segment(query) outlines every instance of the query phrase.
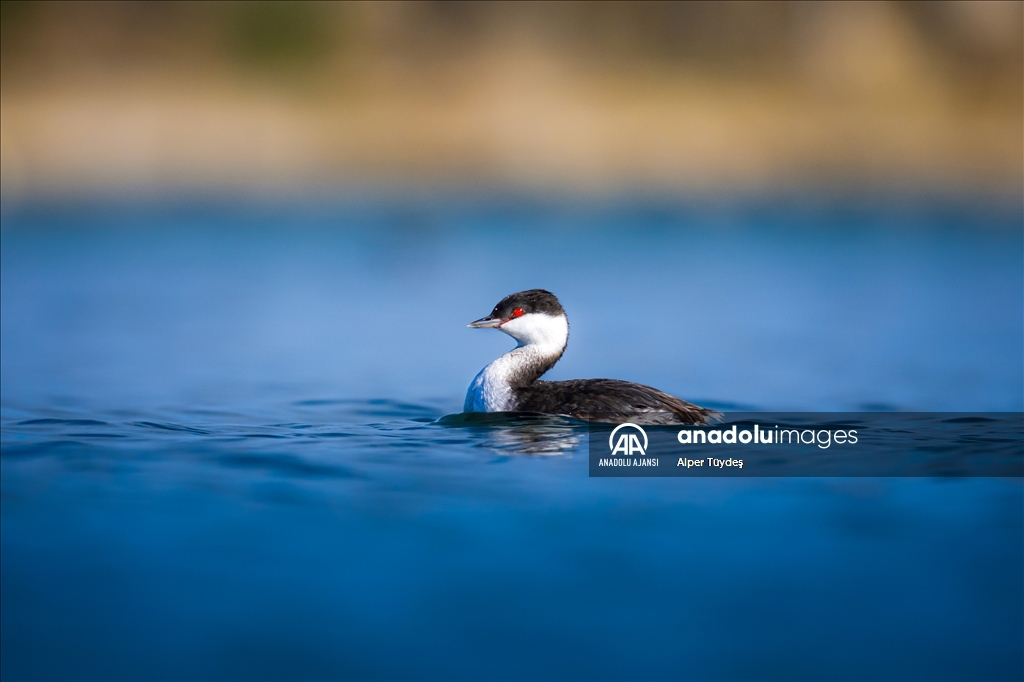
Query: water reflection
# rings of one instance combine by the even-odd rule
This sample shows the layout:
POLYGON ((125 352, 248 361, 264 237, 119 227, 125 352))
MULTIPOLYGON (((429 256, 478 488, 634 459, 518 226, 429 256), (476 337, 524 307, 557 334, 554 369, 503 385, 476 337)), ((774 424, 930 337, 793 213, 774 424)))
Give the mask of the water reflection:
POLYGON ((586 423, 572 418, 550 415, 519 413, 462 413, 444 416, 435 423, 446 428, 468 429, 480 446, 503 455, 566 455, 583 443, 586 435, 586 423))

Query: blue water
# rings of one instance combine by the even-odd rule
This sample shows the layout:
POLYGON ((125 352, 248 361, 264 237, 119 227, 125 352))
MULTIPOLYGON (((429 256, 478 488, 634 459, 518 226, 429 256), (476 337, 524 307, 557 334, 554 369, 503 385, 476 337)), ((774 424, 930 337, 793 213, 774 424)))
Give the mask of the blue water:
POLYGON ((0 674, 7 679, 1015 679, 1024 676, 1024 498, 1020 479, 588 479, 586 428, 567 424, 460 426, 436 420, 460 410, 465 387, 480 367, 512 344, 503 334, 464 328, 511 291, 542 286, 560 295, 572 325, 569 349, 550 378, 609 376, 640 381, 720 410, 809 410, 1021 411, 1024 407, 1024 233, 1019 209, 929 202, 721 201, 567 201, 448 199, 41 203, 3 207, 0 237, 0 454, 0 674))

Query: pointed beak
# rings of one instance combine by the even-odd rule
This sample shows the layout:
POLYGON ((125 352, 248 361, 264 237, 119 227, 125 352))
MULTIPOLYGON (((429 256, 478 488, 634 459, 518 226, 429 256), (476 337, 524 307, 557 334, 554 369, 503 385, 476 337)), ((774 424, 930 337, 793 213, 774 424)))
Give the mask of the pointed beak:
POLYGON ((485 317, 468 324, 467 327, 474 328, 496 328, 500 326, 503 320, 489 317, 485 317))

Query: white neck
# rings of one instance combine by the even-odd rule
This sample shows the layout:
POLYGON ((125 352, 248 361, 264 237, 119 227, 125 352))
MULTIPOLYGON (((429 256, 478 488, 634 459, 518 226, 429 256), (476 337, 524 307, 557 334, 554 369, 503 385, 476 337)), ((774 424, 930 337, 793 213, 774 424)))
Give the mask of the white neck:
POLYGON ((515 410, 514 389, 531 384, 553 366, 561 356, 566 346, 568 337, 568 322, 564 315, 553 316, 539 313, 531 313, 504 323, 499 329, 517 340, 518 346, 486 366, 476 377, 469 387, 464 407, 465 412, 482 412, 511 411, 515 410))

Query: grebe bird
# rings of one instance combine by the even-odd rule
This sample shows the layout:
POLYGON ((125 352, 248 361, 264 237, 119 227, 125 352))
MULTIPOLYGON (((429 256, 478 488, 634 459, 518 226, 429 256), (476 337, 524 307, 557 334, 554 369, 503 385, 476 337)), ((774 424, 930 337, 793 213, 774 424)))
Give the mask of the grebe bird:
POLYGON ((533 289, 505 296, 488 315, 469 324, 473 328, 496 328, 514 338, 518 346, 483 368, 469 386, 463 412, 528 412, 564 415, 586 420, 617 423, 624 421, 646 424, 703 424, 718 418, 718 413, 689 403, 645 385, 613 379, 594 379, 559 381, 538 381, 539 377, 552 368, 561 357, 567 345, 569 326, 564 309, 553 294, 543 289, 533 289))

